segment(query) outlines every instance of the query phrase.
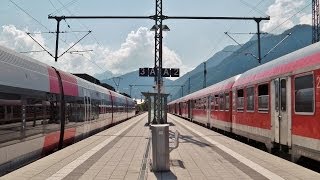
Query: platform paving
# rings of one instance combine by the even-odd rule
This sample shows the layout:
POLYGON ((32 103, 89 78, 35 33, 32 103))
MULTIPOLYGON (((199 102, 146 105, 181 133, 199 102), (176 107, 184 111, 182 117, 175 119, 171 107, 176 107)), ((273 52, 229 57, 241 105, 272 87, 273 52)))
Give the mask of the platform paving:
POLYGON ((203 179, 320 179, 320 174, 242 143, 195 124, 172 115, 168 115, 168 120, 170 123, 170 140, 172 143, 176 129, 180 134, 179 147, 171 151, 170 156, 170 171, 161 173, 152 171, 150 167, 151 157, 150 144, 150 131, 149 127, 145 125, 147 121, 147 114, 142 114, 70 146, 15 171, 0 178, 1 179, 50 179, 54 180, 63 179, 67 180, 78 179, 86 180, 95 179, 99 180, 106 179, 112 180, 113 179, 141 180, 146 179, 168 180, 173 179, 194 179, 198 180, 203 179))

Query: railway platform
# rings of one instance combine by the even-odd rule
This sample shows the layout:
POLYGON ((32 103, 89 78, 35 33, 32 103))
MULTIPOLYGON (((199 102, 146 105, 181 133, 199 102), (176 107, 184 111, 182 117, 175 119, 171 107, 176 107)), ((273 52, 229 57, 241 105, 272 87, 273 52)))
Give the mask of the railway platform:
POLYGON ((172 115, 168 114, 169 130, 170 141, 173 141, 175 130, 179 131, 180 135, 178 147, 170 152, 170 171, 158 173, 150 171, 151 146, 150 127, 145 125, 147 121, 147 114, 145 113, 94 135, 73 145, 67 147, 4 176, 0 179, 44 179, 55 180, 62 179, 66 180, 77 179, 89 180, 90 179, 136 179, 140 180, 147 179, 161 179, 165 180, 170 179, 253 179, 320 179, 320 174, 255 148, 247 145, 195 124, 172 115))

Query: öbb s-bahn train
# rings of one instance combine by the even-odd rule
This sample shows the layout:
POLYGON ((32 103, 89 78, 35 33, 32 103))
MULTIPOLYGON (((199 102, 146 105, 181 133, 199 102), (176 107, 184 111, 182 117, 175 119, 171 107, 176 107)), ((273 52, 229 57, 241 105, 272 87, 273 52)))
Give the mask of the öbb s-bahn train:
POLYGON ((316 43, 257 67, 206 88, 190 94, 174 101, 168 103, 169 112, 215 129, 222 130, 249 139, 264 143, 269 151, 274 150, 285 150, 291 155, 293 162, 303 156, 320 161, 320 43, 316 43))
POLYGON ((135 115, 135 104, 132 99, 117 93, 68 73, 62 71, 3 47, 0 47, 0 172, 7 170, 48 153, 58 148, 82 139, 111 125, 127 119, 135 115))

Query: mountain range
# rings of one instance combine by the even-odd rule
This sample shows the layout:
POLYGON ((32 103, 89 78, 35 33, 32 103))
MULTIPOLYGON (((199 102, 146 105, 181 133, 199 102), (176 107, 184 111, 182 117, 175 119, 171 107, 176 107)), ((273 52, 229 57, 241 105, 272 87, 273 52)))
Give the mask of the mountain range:
MULTIPOLYGON (((212 57, 205 61, 206 63, 207 76, 206 87, 233 76, 244 72, 250 69, 273 60, 284 55, 309 45, 312 43, 312 27, 308 25, 298 25, 280 34, 276 35, 273 34, 261 35, 261 64, 259 64, 257 58, 258 54, 257 39, 255 35, 247 42, 241 45, 231 45, 226 47, 212 56, 212 57), (272 51, 268 53, 271 49, 272 51)), ((164 80, 166 85, 175 87, 167 87, 166 91, 170 93, 169 101, 175 99, 203 88, 204 83, 204 63, 201 63, 195 68, 174 81, 167 79, 164 80), (190 87, 189 84, 189 77, 190 79, 190 87)), ((122 92, 130 93, 130 85, 154 85, 154 78, 138 77, 138 71, 134 71, 118 77, 122 78, 118 89, 122 92)), ((143 86, 132 86, 132 96, 136 98, 140 98, 143 91, 153 91, 153 87, 143 86)), ((116 76, 110 72, 106 72, 99 75, 95 75, 96 78, 115 87, 116 88, 114 81, 109 77, 116 76)))

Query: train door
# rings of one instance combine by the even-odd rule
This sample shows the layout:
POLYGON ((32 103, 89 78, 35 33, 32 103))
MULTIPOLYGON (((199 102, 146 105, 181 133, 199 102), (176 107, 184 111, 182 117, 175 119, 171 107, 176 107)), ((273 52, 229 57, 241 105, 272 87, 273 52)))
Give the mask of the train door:
POLYGON ((85 116, 84 121, 84 132, 87 133, 90 131, 90 127, 91 113, 91 104, 90 91, 86 89, 84 89, 84 118, 85 116))
POLYGON ((210 116, 211 112, 211 107, 210 103, 211 105, 210 101, 211 103, 210 98, 211 96, 210 95, 205 98, 206 100, 205 104, 206 102, 206 113, 207 125, 206 123, 207 127, 210 127, 210 121, 211 117, 210 119, 211 114, 210 116))
POLYGON ((192 107, 191 109, 192 104, 192 100, 188 100, 187 102, 188 106, 187 112, 188 110, 187 115, 188 113, 187 118, 190 119, 191 119, 191 113, 192 107))
POLYGON ((291 90, 291 82, 290 77, 285 77, 287 78, 281 78, 273 80, 272 86, 273 86, 272 90, 274 93, 272 92, 272 102, 271 100, 272 106, 272 134, 275 141, 275 142, 284 145, 292 146, 291 145, 291 100, 290 96, 291 90))

